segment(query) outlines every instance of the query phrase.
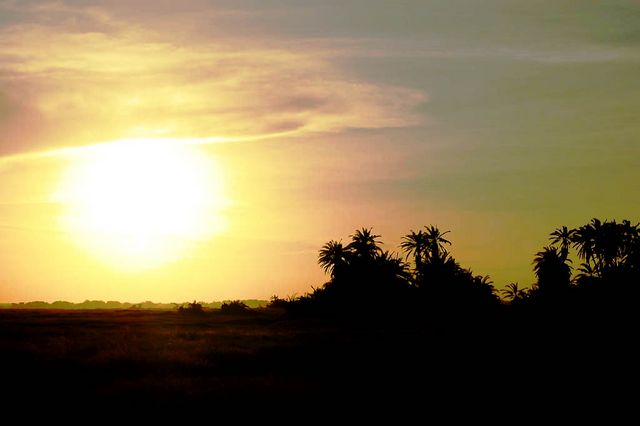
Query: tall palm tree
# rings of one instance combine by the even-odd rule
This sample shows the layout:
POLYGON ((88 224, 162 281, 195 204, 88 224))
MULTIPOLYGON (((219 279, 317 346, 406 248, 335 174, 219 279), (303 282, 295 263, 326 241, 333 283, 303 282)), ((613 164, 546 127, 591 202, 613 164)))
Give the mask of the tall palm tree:
POLYGON ((436 226, 432 225, 428 226, 425 226, 426 230, 424 239, 425 238, 427 246, 427 255, 431 258, 441 259, 441 252, 446 252, 445 244, 451 245, 450 241, 444 238, 444 234, 445 235, 451 231, 441 232, 436 226))
POLYGON ((354 234, 350 235, 352 242, 346 247, 358 258, 368 260, 374 260, 382 251, 379 245, 380 243, 379 239, 380 235, 374 235, 371 228, 363 228, 359 230, 356 230, 354 234))
POLYGON ((557 291, 570 286, 571 268, 569 264, 570 260, 565 258, 556 247, 548 246, 536 254, 533 263, 534 267, 533 269, 538 279, 538 287, 541 291, 548 292, 557 291))
POLYGON ((404 236, 401 243, 401 249, 405 252, 407 257, 413 255, 416 267, 419 270, 423 260, 423 257, 427 251, 429 246, 429 241, 427 240, 426 233, 421 230, 417 232, 411 230, 410 233, 404 236))
POLYGON ((558 244, 560 245, 561 253, 565 258, 568 256, 568 251, 571 244, 573 236, 576 231, 573 229, 568 229, 565 225, 560 228, 556 228, 550 235, 550 240, 553 245, 558 244))
POLYGON ((325 244, 324 244, 319 253, 318 263, 323 267, 324 271, 330 273, 331 277, 334 278, 336 274, 343 266, 347 264, 349 252, 343 245, 342 242, 332 240, 325 244))
POLYGON ((580 227, 575 230, 572 236, 572 242, 577 251, 578 256, 587 263, 591 262, 594 256, 595 248, 595 236, 596 230, 593 225, 594 219, 591 223, 580 227))
POLYGON ((601 270, 604 273, 612 270, 621 264, 624 252, 625 238, 624 225, 617 224, 615 220, 611 221, 605 221, 601 226, 599 231, 596 235, 596 253, 599 257, 601 270))

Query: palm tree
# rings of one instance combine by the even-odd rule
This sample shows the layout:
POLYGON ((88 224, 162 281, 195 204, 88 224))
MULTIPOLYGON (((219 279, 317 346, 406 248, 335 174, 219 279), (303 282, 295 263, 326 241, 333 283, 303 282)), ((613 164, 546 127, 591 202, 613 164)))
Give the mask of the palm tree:
POLYGON ((512 302, 526 298, 526 289, 519 289, 519 285, 517 282, 513 282, 506 285, 505 289, 500 290, 500 293, 504 295, 506 299, 512 302))
POLYGON ((533 269, 538 279, 538 287, 540 291, 547 292, 553 292, 564 289, 570 285, 571 269, 567 262, 571 261, 565 258, 556 247, 548 246, 536 254, 533 263, 534 267, 533 269))
POLYGON ((360 259, 371 260, 375 259, 382 251, 379 245, 380 243, 378 239, 381 235, 376 235, 372 233, 372 228, 363 228, 359 230, 356 230, 354 234, 350 236, 352 241, 347 247, 347 249, 360 259))
POLYGON ((490 276, 488 275, 478 275, 474 276, 474 281, 478 284, 482 286, 489 286, 493 287, 493 282, 490 276))
POLYGON ((420 287, 445 285, 457 280, 460 276, 468 273, 468 271, 464 270, 456 260, 451 256, 447 250, 443 249, 440 252, 439 248, 436 253, 427 255, 416 272, 416 277, 415 286, 420 287))
POLYGON ((336 274, 343 266, 347 264, 349 252, 343 245, 342 242, 332 240, 325 244, 324 244, 319 253, 318 263, 322 266, 325 272, 329 272, 332 278, 334 278, 336 274))
POLYGON ((571 244, 573 236, 576 231, 573 229, 568 229, 565 225, 560 228, 556 228, 550 235, 550 240, 553 245, 558 244, 560 245, 561 253, 565 258, 568 256, 568 251, 571 244))
POLYGON ((587 263, 590 263, 594 255, 595 249, 595 235, 596 231, 593 224, 597 219, 593 219, 591 224, 584 225, 575 230, 572 236, 572 242, 574 247, 577 248, 577 255, 587 263))
POLYGON ((580 283, 580 282, 593 277, 596 275, 596 271, 595 271, 590 263, 585 263, 580 264, 582 265, 576 270, 579 272, 575 277, 575 282, 580 283))
POLYGON ((470 276, 474 276, 471 281, 472 285, 470 289, 473 295, 475 302, 479 302, 498 301, 498 297, 496 297, 496 292, 497 292, 489 275, 476 275, 475 277, 469 269, 470 276))
POLYGON ((639 225, 635 225, 630 227, 627 231, 627 241, 625 245, 624 262, 624 266, 628 269, 637 271, 640 270, 640 232, 639 225))
POLYGON ((624 225, 617 224, 615 220, 611 221, 605 221, 601 226, 596 236, 596 252, 600 261, 601 273, 607 273, 621 264, 625 249, 625 239, 624 225))
POLYGON ((381 270, 384 276, 400 280, 408 281, 410 278, 409 266, 395 253, 391 253, 388 251, 383 251, 377 259, 379 261, 381 270))
POLYGON ((427 245, 427 254, 430 258, 434 258, 438 259, 442 258, 441 253, 446 251, 445 244, 451 245, 451 242, 444 238, 444 234, 445 235, 451 231, 441 232, 436 226, 430 225, 429 227, 425 226, 426 230, 424 237, 427 245))
POLYGON ((583 259, 585 263, 590 265, 594 275, 601 277, 625 265, 629 265, 630 256, 635 250, 640 231, 639 225, 633 225, 627 219, 617 224, 615 220, 610 221, 606 220, 603 222, 598 219, 594 218, 588 224, 578 228, 572 238, 573 244, 578 250, 578 256, 583 259))
POLYGON ((416 269, 419 270, 423 260, 423 257, 427 251, 429 242, 426 237, 426 233, 421 230, 417 232, 411 230, 410 233, 403 237, 403 241, 401 243, 401 249, 405 252, 407 257, 413 255, 415 261, 416 269))

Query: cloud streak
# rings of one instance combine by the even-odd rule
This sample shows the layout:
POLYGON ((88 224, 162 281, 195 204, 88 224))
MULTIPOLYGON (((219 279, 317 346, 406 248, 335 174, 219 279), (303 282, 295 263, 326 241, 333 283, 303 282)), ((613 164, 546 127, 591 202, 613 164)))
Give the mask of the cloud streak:
MULTIPOLYGON (((116 19, 106 9, 70 7, 62 3, 48 3, 22 7, 17 3, 5 3, 4 7, 21 13, 21 19, 0 28, 0 155, 58 146, 76 146, 108 140, 143 137, 176 138, 228 138, 232 140, 258 138, 287 134, 300 135, 310 132, 333 132, 351 128, 401 127, 419 124, 423 119, 414 109, 427 99, 424 91, 363 81, 337 67, 332 49, 305 44, 265 42, 242 39, 222 39, 190 33, 187 22, 178 20, 184 28, 167 34, 149 24, 116 19)), ((216 14, 210 13, 206 18, 215 20, 216 14)))

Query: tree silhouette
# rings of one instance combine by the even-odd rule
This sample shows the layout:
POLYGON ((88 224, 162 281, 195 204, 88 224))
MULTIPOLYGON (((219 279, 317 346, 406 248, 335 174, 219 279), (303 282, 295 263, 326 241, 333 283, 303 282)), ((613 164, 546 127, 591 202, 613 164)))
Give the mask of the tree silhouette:
POLYGON ((640 237, 639 233, 638 225, 635 225, 633 230, 629 230, 629 240, 625 252, 624 265, 627 270, 632 273, 636 273, 636 274, 640 272, 640 237))
POLYGON ((500 293, 503 294, 506 299, 513 303, 517 301, 522 300, 526 297, 527 294, 525 289, 520 289, 518 282, 513 282, 506 285, 504 289, 500 290, 500 293))
POLYGON ((379 245, 380 243, 378 239, 381 235, 376 235, 372 233, 372 228, 363 228, 359 230, 356 230, 354 234, 350 236, 351 242, 347 247, 353 254, 357 258, 365 260, 374 260, 382 251, 379 245))
POLYGON ((397 280, 401 280, 407 282, 411 279, 411 274, 409 271, 409 265, 400 258, 397 254, 383 251, 378 258, 379 264, 384 277, 397 280))
POLYGON ((421 230, 417 232, 411 230, 409 234, 405 235, 402 239, 400 247, 405 252, 407 257, 413 255, 415 264, 417 270, 420 270, 425 255, 429 248, 429 241, 425 232, 421 230))
POLYGON ((451 245, 450 241, 444 238, 444 234, 445 235, 451 231, 442 232, 435 226, 431 225, 426 228, 425 238, 427 245, 427 252, 430 258, 439 259, 446 258, 446 256, 442 257, 442 253, 446 253, 445 244, 451 245))
POLYGON ((318 263, 332 277, 328 283, 299 299, 312 304, 317 302, 338 310, 350 309, 356 304, 379 307, 389 303, 401 307, 421 308, 433 312, 477 312, 478 308, 499 305, 498 293, 513 305, 552 307, 574 307, 613 306, 618 303, 617 294, 637 295, 640 281, 640 226, 629 221, 601 220, 594 218, 588 223, 575 229, 564 226, 555 229, 549 236, 551 244, 535 254, 532 267, 538 281, 528 289, 521 288, 514 281, 498 292, 488 275, 477 275, 461 266, 447 249, 452 244, 446 237, 449 231, 443 232, 434 224, 417 231, 412 230, 402 237, 400 245, 403 257, 381 248, 380 237, 369 228, 358 229, 351 235, 349 244, 332 240, 323 245, 319 252, 318 263), (573 280, 569 251, 573 247, 581 263, 573 280), (408 258, 413 258, 413 265, 406 263, 408 258))
POLYGON ((579 257, 584 260, 585 264, 589 265, 592 275, 600 277, 619 271, 622 267, 633 269, 640 259, 638 248, 640 244, 639 225, 632 225, 630 221, 624 219, 621 223, 606 220, 603 222, 595 218, 587 224, 576 229, 572 237, 573 246, 577 248, 579 257))
POLYGON ((586 262, 581 264, 577 271, 580 272, 576 275, 575 280, 578 284, 579 283, 587 279, 590 279, 595 277, 596 273, 593 268, 591 264, 586 262))
POLYGON ((318 263, 321 265, 324 271, 330 273, 331 277, 334 278, 337 272, 341 270, 347 263, 349 253, 342 243, 334 240, 332 240, 324 244, 319 253, 318 263))
POLYGON ((595 231, 596 229, 594 225, 596 220, 598 229, 600 225, 598 219, 593 219, 591 223, 583 226, 576 229, 572 237, 573 246, 577 249, 577 253, 580 258, 584 259, 586 263, 590 263, 594 255, 595 247, 595 231))
POLYGON ((565 257, 556 247, 548 246, 536 254, 533 262, 534 268, 533 268, 538 280, 537 284, 539 291, 548 294, 561 292, 570 286, 571 268, 569 264, 570 260, 565 257))
POLYGON ((445 246, 452 243, 443 236, 450 231, 441 232, 437 226, 430 225, 425 227, 426 231, 421 230, 417 232, 413 231, 403 237, 401 245, 402 250, 409 256, 413 254, 415 261, 414 281, 415 286, 424 288, 429 285, 433 286, 443 282, 447 277, 451 277, 459 273, 461 269, 455 260, 450 255, 445 246))
POLYGON ((419 303, 438 311, 455 308, 456 304, 465 309, 498 303, 493 284, 488 276, 474 275, 471 270, 463 269, 445 248, 452 243, 443 236, 448 232, 442 232, 435 226, 431 225, 417 232, 412 231, 404 237, 400 246, 405 254, 404 258, 393 252, 382 250, 378 235, 373 233, 372 228, 362 228, 355 231, 349 244, 345 246, 340 242, 332 240, 323 245, 319 252, 318 263, 331 276, 331 280, 300 299, 301 304, 316 307, 323 305, 337 312, 356 309, 354 305, 380 306, 386 304, 393 304, 397 307, 415 306, 419 303), (415 263, 413 271, 404 259, 414 256, 415 263))
POLYGON ((573 229, 569 229, 565 226, 560 227, 562 228, 557 228, 550 234, 550 238, 552 245, 559 244, 561 253, 565 259, 567 258, 570 245, 572 244, 573 237, 576 231, 573 229))

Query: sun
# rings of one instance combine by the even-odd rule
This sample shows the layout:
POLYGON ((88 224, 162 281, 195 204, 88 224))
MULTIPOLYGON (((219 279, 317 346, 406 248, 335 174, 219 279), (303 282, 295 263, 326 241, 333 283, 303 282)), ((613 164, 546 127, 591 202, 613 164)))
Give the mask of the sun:
POLYGON ((145 269, 158 266, 185 256, 200 241, 210 238, 224 229, 222 211, 228 202, 223 192, 220 169, 212 157, 201 151, 198 147, 172 140, 136 139, 96 145, 77 151, 53 198, 64 206, 60 224, 74 241, 101 260, 118 267, 129 269, 145 269))

